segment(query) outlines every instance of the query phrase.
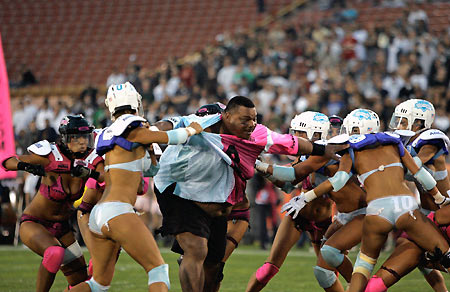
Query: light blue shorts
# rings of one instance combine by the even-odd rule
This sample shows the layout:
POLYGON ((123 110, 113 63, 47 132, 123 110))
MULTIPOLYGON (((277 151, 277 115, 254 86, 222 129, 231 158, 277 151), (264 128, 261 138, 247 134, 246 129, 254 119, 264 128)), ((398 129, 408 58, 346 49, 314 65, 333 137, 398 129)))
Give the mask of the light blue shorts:
POLYGON ((117 216, 128 213, 135 213, 132 205, 128 203, 120 202, 106 202, 95 205, 91 211, 89 221, 89 229, 93 232, 98 234, 103 235, 101 229, 105 224, 109 230, 108 221, 117 216))
POLYGON ((408 212, 411 214, 415 210, 419 208, 418 204, 416 200, 413 196, 405 195, 399 196, 392 196, 376 199, 369 202, 366 211, 366 216, 375 215, 383 218, 390 222, 394 226, 399 217, 408 212))
POLYGON ((364 214, 365 216, 366 212, 366 208, 365 207, 346 213, 342 213, 338 212, 334 217, 334 219, 342 225, 345 225, 352 220, 357 216, 364 214))

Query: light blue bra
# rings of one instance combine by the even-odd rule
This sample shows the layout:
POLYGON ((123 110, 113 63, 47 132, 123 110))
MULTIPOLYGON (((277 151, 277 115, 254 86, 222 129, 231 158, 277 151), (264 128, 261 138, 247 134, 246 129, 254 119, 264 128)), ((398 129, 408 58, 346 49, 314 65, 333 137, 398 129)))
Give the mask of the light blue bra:
POLYGON ((121 169, 130 171, 135 172, 142 172, 149 169, 151 166, 151 162, 150 158, 145 155, 145 156, 139 159, 128 162, 105 165, 104 170, 105 172, 109 170, 110 169, 121 169))
POLYGON ((403 164, 400 162, 395 162, 397 163, 393 163, 386 165, 381 165, 376 169, 369 171, 363 174, 359 175, 360 182, 363 184, 364 184, 364 181, 372 174, 379 171, 384 171, 385 169, 386 168, 391 167, 398 166, 403 168, 403 164))

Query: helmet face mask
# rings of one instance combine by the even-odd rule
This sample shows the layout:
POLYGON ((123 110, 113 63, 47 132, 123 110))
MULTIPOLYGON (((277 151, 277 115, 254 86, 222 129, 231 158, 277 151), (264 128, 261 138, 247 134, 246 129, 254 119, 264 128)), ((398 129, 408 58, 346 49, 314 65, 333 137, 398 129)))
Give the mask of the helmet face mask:
POLYGON ((343 120, 341 117, 334 115, 328 117, 330 122, 330 128, 328 132, 328 137, 326 138, 331 138, 340 134, 343 122, 343 120))
POLYGON ((108 108, 111 114, 111 118, 114 122, 115 119, 114 115, 117 111, 128 110, 134 111, 136 115, 142 116, 144 115, 141 96, 130 82, 125 82, 127 83, 116 85, 111 85, 108 90, 107 96, 105 100, 105 104, 108 108))
POLYGON ((380 123, 379 118, 377 114, 371 110, 365 109, 357 109, 349 113, 344 120, 342 125, 341 134, 346 134, 351 135, 358 134, 362 135, 364 134, 375 133, 379 131, 380 123))
POLYGON ((77 134, 66 134, 62 135, 62 139, 63 143, 67 145, 76 143, 82 145, 86 145, 87 148, 93 148, 94 144, 93 134, 91 133, 81 133, 77 134))
POLYGON ((435 115, 435 110, 433 105, 429 102, 425 100, 417 99, 411 99, 397 105, 390 121, 389 128, 393 130, 409 130, 417 132, 427 129, 431 128, 435 115))
POLYGON ((58 129, 61 136, 61 142, 73 152, 85 152, 88 148, 92 148, 94 143, 93 134, 94 127, 81 115, 70 115, 63 118, 58 129))
POLYGON ((297 132, 302 132, 306 133, 306 138, 312 141, 323 139, 326 139, 328 132, 330 128, 330 123, 327 116, 323 114, 318 112, 307 111, 295 116, 292 120, 290 126, 290 133, 294 134, 297 132))

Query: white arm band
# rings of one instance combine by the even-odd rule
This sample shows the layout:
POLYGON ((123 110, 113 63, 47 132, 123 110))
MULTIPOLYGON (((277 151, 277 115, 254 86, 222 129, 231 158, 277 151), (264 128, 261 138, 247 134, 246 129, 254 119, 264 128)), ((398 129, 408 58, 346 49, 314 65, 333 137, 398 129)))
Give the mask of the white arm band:
POLYGON ((430 173, 427 171, 422 167, 419 170, 414 176, 424 188, 424 189, 428 191, 432 189, 436 186, 436 182, 430 173))
POLYGON ((160 131, 158 127, 154 126, 151 126, 148 128, 152 131, 160 131))
POLYGON ((168 144, 171 145, 175 145, 185 143, 189 137, 188 132, 186 128, 177 128, 179 129, 171 130, 166 132, 168 136, 168 144))
POLYGON ((275 165, 273 165, 273 175, 277 180, 291 182, 295 180, 295 169, 292 167, 286 167, 275 165))
POLYGON ((189 126, 184 129, 187 131, 189 137, 194 135, 196 134, 196 130, 192 127, 189 126))
POLYGON ((344 171, 337 171, 334 176, 328 179, 333 187, 333 191, 337 192, 338 191, 343 188, 352 175, 344 171))
POLYGON ((317 198, 317 196, 314 191, 315 190, 311 190, 309 191, 305 193, 304 192, 305 200, 306 202, 310 202, 315 199, 317 198))
POLYGON ((259 171, 263 173, 267 173, 267 170, 269 166, 269 164, 261 161, 260 160, 256 160, 255 164, 255 168, 259 171))

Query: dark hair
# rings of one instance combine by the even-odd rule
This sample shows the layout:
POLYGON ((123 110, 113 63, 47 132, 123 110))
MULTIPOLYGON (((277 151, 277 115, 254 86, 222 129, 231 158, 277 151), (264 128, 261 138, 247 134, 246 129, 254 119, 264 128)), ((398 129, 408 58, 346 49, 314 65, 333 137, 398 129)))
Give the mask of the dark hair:
POLYGON ((254 108, 255 106, 253 102, 248 98, 243 96, 236 96, 232 98, 231 98, 227 105, 225 109, 225 112, 228 112, 235 108, 239 106, 243 106, 249 108, 254 108))
POLYGON ((217 103, 213 104, 207 104, 200 107, 195 113, 195 115, 200 116, 212 115, 214 114, 221 113, 223 112, 223 108, 218 104, 217 103))
POLYGON ((135 114, 136 112, 136 110, 132 109, 131 106, 127 105, 124 106, 116 107, 113 116, 116 118, 124 114, 135 114))

